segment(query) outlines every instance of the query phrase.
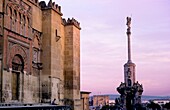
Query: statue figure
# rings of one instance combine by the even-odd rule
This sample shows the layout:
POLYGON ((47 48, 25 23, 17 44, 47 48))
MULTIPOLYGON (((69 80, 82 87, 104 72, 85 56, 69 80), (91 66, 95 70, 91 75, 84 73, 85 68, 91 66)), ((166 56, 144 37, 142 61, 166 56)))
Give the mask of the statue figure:
POLYGON ((126 24, 128 28, 130 28, 131 22, 131 18, 129 17, 127 17, 127 23, 126 24))
POLYGON ((127 34, 128 34, 132 33, 130 32, 131 26, 130 28, 131 22, 131 18, 129 17, 127 17, 127 23, 126 24, 128 28, 127 29, 127 34))

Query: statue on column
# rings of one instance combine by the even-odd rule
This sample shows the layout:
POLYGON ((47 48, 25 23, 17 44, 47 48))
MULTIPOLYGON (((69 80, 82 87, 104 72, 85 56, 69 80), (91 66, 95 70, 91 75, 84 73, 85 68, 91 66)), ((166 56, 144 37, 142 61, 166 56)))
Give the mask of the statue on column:
POLYGON ((127 34, 130 34, 131 26, 130 27, 131 23, 131 18, 129 17, 125 18, 127 19, 127 23, 126 24, 128 28, 127 29, 127 34))
MULTIPOLYGON (((115 106, 116 105, 118 110, 140 110, 142 109, 141 101, 141 97, 143 92, 143 88, 142 84, 139 84, 138 81, 136 83, 135 78, 135 64, 131 62, 127 62, 124 66, 124 73, 125 77, 124 75, 125 82, 121 82, 121 83, 117 89, 117 90, 120 95, 120 96, 117 100, 116 98, 116 102, 115 106), (139 108, 140 106, 141 108, 139 108)), ((131 26, 131 18, 129 17, 125 18, 127 19, 127 24, 126 22, 127 28, 128 44, 128 60, 131 60, 130 46, 130 42, 131 26)))

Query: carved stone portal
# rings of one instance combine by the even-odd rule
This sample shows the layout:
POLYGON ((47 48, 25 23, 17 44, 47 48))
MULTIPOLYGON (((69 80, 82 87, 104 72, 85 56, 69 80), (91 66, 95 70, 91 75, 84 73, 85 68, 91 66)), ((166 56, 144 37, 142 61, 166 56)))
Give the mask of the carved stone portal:
MULTIPOLYGON (((21 66, 21 63, 22 62, 24 63, 22 63, 23 69, 22 71, 28 71, 27 68, 28 62, 27 55, 24 49, 23 47, 22 49, 22 47, 18 45, 14 45, 10 48, 8 58, 8 65, 7 63, 8 67, 8 68, 12 68, 13 65, 13 61, 17 61, 18 62, 18 67, 17 66, 18 70, 20 68, 21 69, 21 67, 20 67, 19 66, 21 66), (18 60, 21 59, 21 57, 23 61, 21 61, 18 60)), ((16 67, 13 67, 14 70, 16 67)))

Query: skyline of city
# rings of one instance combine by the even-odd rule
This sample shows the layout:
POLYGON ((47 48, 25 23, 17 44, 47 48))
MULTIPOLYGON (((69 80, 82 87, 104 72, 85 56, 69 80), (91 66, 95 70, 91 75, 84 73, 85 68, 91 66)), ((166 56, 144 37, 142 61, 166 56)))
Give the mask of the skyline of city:
MULTIPOLYGON (((132 0, 127 1, 121 0, 117 1, 109 0, 105 1, 99 0, 94 0, 92 1, 88 0, 84 1, 74 0, 74 2, 70 0, 52 0, 62 7, 60 8, 64 14, 63 17, 66 18, 74 16, 80 23, 82 28, 81 33, 81 90, 85 91, 89 91, 93 94, 118 94, 116 90, 120 83, 120 82, 124 82, 124 73, 123 66, 127 61, 127 47, 126 24, 126 17, 131 15, 132 19, 132 33, 131 38, 132 56, 132 60, 136 65, 136 80, 143 84, 144 90, 144 95, 170 95, 169 81, 170 49, 170 24, 169 26, 170 19, 170 15, 168 13, 170 9, 169 5, 170 1, 166 0, 142 0, 138 1, 132 0)), ((49 0, 44 0, 48 3, 49 0)))

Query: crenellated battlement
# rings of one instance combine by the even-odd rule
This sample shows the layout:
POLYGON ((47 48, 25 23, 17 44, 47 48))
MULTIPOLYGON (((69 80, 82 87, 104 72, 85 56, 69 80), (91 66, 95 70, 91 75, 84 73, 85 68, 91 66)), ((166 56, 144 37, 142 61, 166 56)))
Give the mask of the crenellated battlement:
POLYGON ((62 20, 62 24, 66 26, 67 25, 73 25, 80 29, 81 29, 80 24, 78 21, 73 18, 72 19, 68 18, 67 20, 63 18, 62 20))
POLYGON ((53 0, 50 0, 47 5, 45 1, 41 1, 39 4, 39 5, 41 8, 42 9, 52 9, 58 13, 62 16, 61 10, 61 6, 57 6, 59 5, 54 2, 51 1, 53 0))

